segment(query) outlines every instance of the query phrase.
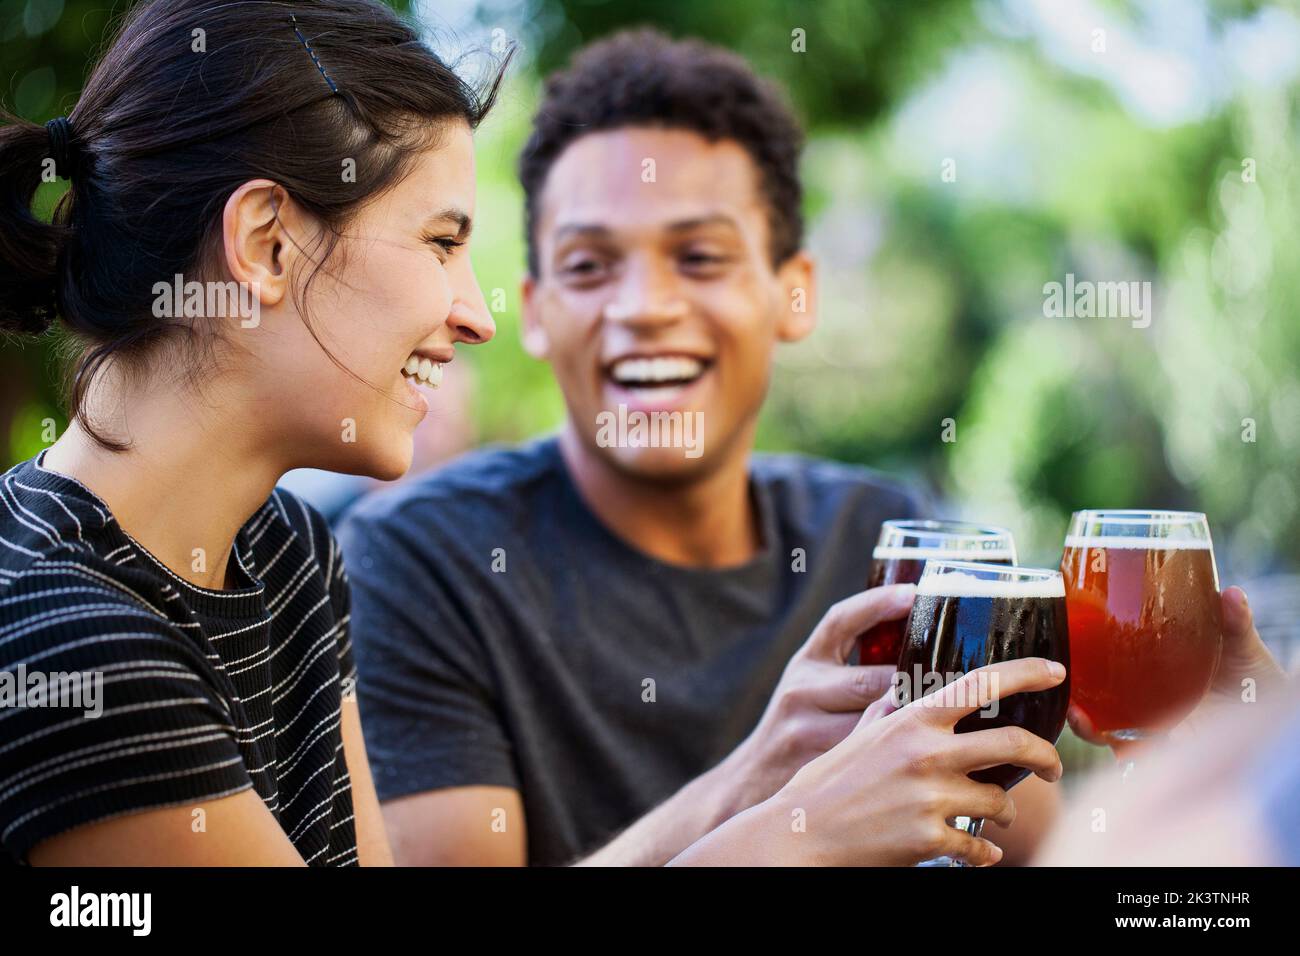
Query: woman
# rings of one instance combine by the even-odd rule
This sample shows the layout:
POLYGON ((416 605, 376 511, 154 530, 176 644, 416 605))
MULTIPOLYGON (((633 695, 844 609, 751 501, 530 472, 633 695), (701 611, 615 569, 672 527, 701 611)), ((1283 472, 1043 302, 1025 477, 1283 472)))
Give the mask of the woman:
MULTIPOLYGON (((481 95, 456 78, 389 10, 370 0, 328 0, 291 6, 259 0, 153 0, 134 9, 69 115, 42 127, 16 120, 0 129, 0 330, 43 333, 57 314, 82 349, 69 384, 72 424, 51 448, 0 477, 0 671, 80 680, 71 695, 31 695, 23 708, 0 708, 0 842, 8 859, 36 864, 384 864, 390 861, 352 695, 346 576, 325 522, 275 484, 288 469, 309 466, 391 480, 410 466, 413 430, 428 407, 416 383, 435 388, 456 344, 486 343, 494 331, 466 251, 474 213, 473 130, 493 101, 500 74, 481 95), (72 183, 50 226, 29 212, 37 184, 58 174, 72 183)), ((807 764, 773 797, 701 840, 680 862, 911 862, 945 852, 994 863, 997 848, 944 825, 944 817, 968 813, 1008 822, 1014 811, 1005 792, 965 778, 974 767, 1013 761, 1054 780, 1061 770, 1054 748, 1034 735, 987 731, 954 738, 952 724, 975 706, 915 709, 881 721, 882 703, 839 746, 807 764)), ((911 593, 887 588, 856 597, 828 614, 809 646, 843 646, 881 617, 905 615, 911 593)), ((1000 666, 1004 694, 1056 685, 1064 675, 1033 659, 1000 666)))
POLYGON ((306 5, 170 1, 137 6, 88 82, 72 115, 45 128, 19 122, 0 128, 0 179, 4 187, 0 326, 40 333, 56 312, 86 347, 72 379, 73 423, 50 449, 3 476, 0 580, 8 581, 0 611, 0 667, 102 674, 102 714, 92 720, 47 706, 0 712, 0 840, 11 856, 35 863, 156 862, 159 846, 182 843, 186 863, 383 863, 389 860, 352 698, 347 587, 337 548, 322 519, 273 487, 284 471, 304 464, 392 479, 409 467, 412 431, 427 407, 415 380, 435 384, 455 344, 488 341, 494 330, 464 251, 475 203, 471 132, 493 100, 495 83, 481 96, 458 79, 386 8, 363 0, 334 0, 306 5), (35 222, 28 211, 35 186, 50 169, 72 181, 52 227, 35 222))

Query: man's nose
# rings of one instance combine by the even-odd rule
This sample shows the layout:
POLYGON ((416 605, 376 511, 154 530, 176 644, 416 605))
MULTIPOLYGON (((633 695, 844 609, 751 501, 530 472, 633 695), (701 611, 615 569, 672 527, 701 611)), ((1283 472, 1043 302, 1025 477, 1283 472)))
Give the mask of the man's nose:
POLYGON ((677 321, 687 314, 688 307, 672 277, 651 266, 639 266, 627 270, 613 297, 606 305, 604 315, 607 321, 628 324, 657 325, 677 321))

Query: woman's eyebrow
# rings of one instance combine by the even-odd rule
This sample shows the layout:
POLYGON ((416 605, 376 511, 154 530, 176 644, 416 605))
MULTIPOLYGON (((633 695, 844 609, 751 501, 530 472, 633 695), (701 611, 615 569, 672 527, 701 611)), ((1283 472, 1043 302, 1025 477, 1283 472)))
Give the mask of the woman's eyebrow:
POLYGON ((471 217, 461 209, 453 207, 448 207, 428 217, 425 221, 426 226, 450 221, 458 226, 457 240, 462 240, 468 237, 472 231, 473 225, 471 217))

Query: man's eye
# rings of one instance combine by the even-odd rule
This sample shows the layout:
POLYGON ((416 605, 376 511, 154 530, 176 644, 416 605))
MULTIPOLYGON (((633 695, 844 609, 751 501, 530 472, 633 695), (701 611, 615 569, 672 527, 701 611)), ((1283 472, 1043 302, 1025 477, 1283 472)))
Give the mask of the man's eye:
POLYGON ((599 260, 592 258, 581 258, 568 261, 563 266, 561 271, 565 274, 581 278, 589 277, 598 273, 602 268, 602 264, 599 260))
POLYGON ((702 252, 691 252, 685 254, 681 257, 681 261, 686 265, 692 267, 703 268, 714 267, 723 265, 727 261, 725 257, 702 252))

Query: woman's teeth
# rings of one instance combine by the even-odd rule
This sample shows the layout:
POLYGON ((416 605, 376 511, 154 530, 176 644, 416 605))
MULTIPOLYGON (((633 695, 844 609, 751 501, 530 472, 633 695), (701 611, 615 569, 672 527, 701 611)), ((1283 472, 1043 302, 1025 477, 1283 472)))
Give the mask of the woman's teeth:
POLYGON ((683 356, 634 358, 620 360, 611 367, 610 374, 614 381, 621 385, 657 385, 688 382, 698 377, 704 371, 704 365, 699 359, 683 356))
POLYGON ((415 379, 417 383, 426 385, 432 388, 438 388, 442 381, 442 364, 436 363, 429 359, 412 354, 401 371, 406 377, 415 379))

